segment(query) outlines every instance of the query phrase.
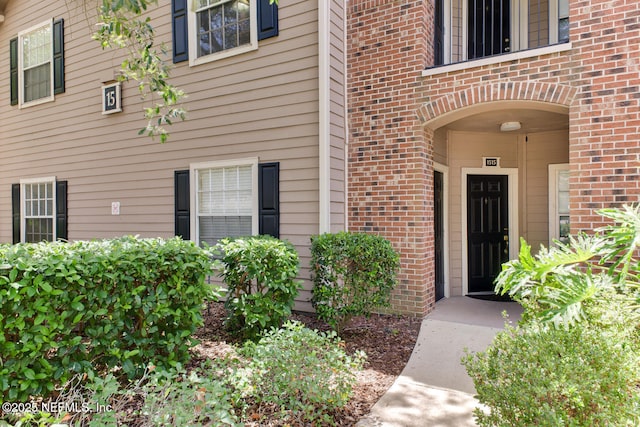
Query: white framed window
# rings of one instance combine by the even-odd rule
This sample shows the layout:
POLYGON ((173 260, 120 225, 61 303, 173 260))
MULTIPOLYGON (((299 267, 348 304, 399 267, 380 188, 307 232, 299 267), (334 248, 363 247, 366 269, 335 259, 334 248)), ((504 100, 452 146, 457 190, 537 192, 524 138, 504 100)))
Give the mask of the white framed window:
POLYGON ((569 42, 569 0, 558 0, 558 42, 569 42))
POLYGON ((467 61, 473 59, 484 58, 532 49, 537 49, 569 41, 569 13, 568 0, 437 0, 438 7, 443 9, 441 15, 443 31, 439 37, 442 60, 434 65, 444 65, 467 61))
POLYGON ((258 158, 233 161, 223 161, 192 164, 190 168, 191 196, 191 212, 196 213, 191 215, 191 239, 200 244, 204 242, 212 246, 224 237, 235 237, 258 234, 259 228, 258 205, 258 158))
POLYGON ((568 242, 570 230, 569 193, 569 176, 570 178, 569 164, 551 164, 549 167, 549 244, 551 245, 554 240, 558 240, 562 242, 568 242))
POLYGON ((54 97, 53 38, 53 20, 49 20, 18 33, 18 47, 19 87, 18 94, 20 107, 40 104, 44 102, 53 101, 54 97))
POLYGON ((258 44, 257 35, 257 11, 256 0, 192 0, 188 21, 189 33, 189 51, 190 65, 196 65, 257 49, 258 44))
POLYGON ((48 177, 46 178, 25 179, 20 181, 20 195, 21 201, 20 206, 21 212, 21 242, 31 242, 52 241, 56 240, 56 222, 55 218, 56 198, 56 186, 54 177, 48 177))

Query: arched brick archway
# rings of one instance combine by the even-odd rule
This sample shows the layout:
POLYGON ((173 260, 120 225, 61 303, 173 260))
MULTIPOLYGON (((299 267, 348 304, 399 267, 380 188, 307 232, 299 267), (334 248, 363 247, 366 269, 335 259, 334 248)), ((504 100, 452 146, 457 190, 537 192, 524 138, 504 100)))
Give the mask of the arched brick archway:
MULTIPOLYGON (((569 163, 568 141, 569 113, 579 91, 564 84, 522 81, 518 82, 496 82, 450 89, 452 91, 427 98, 429 102, 419 105, 417 115, 425 130, 425 137, 441 163, 444 178, 449 184, 440 191, 447 196, 439 202, 448 209, 439 213, 441 224, 449 224, 450 230, 441 232, 440 241, 449 245, 446 250, 436 248, 434 258, 439 252, 441 259, 433 262, 451 276, 441 280, 452 295, 464 295, 485 290, 469 286, 469 265, 479 265, 471 261, 467 237, 468 219, 473 216, 467 208, 468 176, 496 175, 504 177, 505 199, 513 201, 505 208, 508 215, 507 241, 517 242, 521 236, 532 237, 536 242, 549 234, 542 224, 548 221, 549 213, 542 214, 543 209, 529 211, 530 203, 538 203, 539 199, 549 197, 545 189, 539 186, 549 163, 569 163), (506 114, 510 117, 522 116, 528 128, 527 136, 499 132, 497 125, 491 132, 477 121, 461 120, 489 112, 482 117, 494 118, 506 114), (494 169, 481 168, 483 155, 502 158, 502 162, 494 169), (535 179, 536 186, 533 190, 526 179, 535 179), (551 155, 546 157, 546 148, 552 146, 551 155), (529 213, 526 217, 519 214, 519 208, 529 213), (563 127, 543 128, 550 123, 563 127), (531 142, 525 146, 525 137, 531 142), (543 121, 552 116, 553 121, 543 121), (475 130, 474 125, 482 126, 475 130), (528 191, 519 191, 526 187, 528 191)), ((507 246, 511 258, 517 256, 517 244, 507 246)))
POLYGON ((512 103, 526 101, 529 108, 567 113, 569 108, 576 96, 577 89, 567 85, 530 81, 520 82, 499 82, 475 86, 452 92, 424 104, 418 109, 417 114, 424 125, 433 130, 472 113, 470 110, 493 103, 497 109, 509 108, 512 103))

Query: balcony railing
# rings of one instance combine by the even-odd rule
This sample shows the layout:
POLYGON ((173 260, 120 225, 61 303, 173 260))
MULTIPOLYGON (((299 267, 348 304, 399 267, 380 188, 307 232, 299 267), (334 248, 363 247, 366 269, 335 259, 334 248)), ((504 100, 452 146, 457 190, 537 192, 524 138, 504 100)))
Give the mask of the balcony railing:
POLYGON ((435 66, 444 65, 497 55, 548 46, 569 41, 569 17, 568 0, 436 0, 436 10, 434 46, 435 50, 435 66))

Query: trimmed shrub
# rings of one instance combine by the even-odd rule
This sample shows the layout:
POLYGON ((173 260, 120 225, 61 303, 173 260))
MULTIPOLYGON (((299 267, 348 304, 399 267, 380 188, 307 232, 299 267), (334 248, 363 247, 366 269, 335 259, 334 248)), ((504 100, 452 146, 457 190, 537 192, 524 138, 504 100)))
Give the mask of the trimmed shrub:
POLYGON ((0 368, 0 388, 4 400, 28 400, 29 395, 45 395, 77 373, 86 373, 91 377, 102 370, 116 367, 129 378, 137 377, 151 361, 154 365, 170 367, 187 361, 193 341, 190 336, 202 322, 201 311, 204 299, 212 293, 205 280, 211 269, 210 254, 192 243, 175 238, 169 240, 126 237, 110 240, 8 245, 0 246, 0 343, 3 359, 0 368))
POLYGON ((322 333, 308 329, 298 322, 288 322, 280 329, 273 329, 265 333, 258 343, 247 342, 239 353, 250 359, 245 370, 251 373, 251 395, 259 404, 271 404, 280 409, 282 419, 317 425, 321 423, 332 425, 331 411, 342 407, 348 402, 357 379, 356 372, 362 368, 366 357, 362 351, 352 356, 347 354, 335 332, 322 333))
POLYGON ((359 315, 369 316, 373 310, 389 306, 391 292, 397 284, 396 275, 399 265, 399 257, 389 241, 379 236, 360 233, 341 232, 311 237, 311 275, 314 283, 312 303, 319 317, 328 323, 334 330, 341 331, 351 317, 359 315))
POLYGON ((299 264, 298 255, 293 245, 270 236, 263 235, 232 239, 222 239, 217 246, 222 252, 223 269, 220 274, 227 288, 225 306, 227 310, 227 326, 232 330, 237 331, 246 338, 255 339, 261 331, 273 327, 278 327, 290 314, 301 285, 300 281, 294 280, 298 273, 299 264))
POLYGON ((467 354, 463 362, 474 383, 479 401, 490 409, 486 412, 476 408, 475 414, 477 423, 481 426, 622 426, 640 425, 640 394, 638 387, 640 368, 637 336, 633 340, 628 332, 605 330, 594 326, 568 329, 545 328, 534 322, 518 328, 509 328, 499 333, 488 350, 475 355, 467 354))

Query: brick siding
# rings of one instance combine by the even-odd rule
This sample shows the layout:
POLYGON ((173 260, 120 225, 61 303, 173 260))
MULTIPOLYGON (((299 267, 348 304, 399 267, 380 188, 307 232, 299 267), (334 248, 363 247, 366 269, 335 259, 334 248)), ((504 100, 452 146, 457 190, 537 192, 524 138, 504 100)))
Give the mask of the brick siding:
POLYGON ((388 238, 401 255, 400 283, 394 294, 394 310, 409 313, 426 314, 435 302, 434 292, 424 284, 433 282, 433 218, 432 185, 432 147, 416 114, 419 104, 418 93, 421 83, 421 72, 425 68, 430 52, 429 34, 432 9, 426 2, 360 1, 349 1, 348 38, 348 112, 350 133, 349 150, 349 227, 352 231, 371 232, 388 238))
POLYGON ((423 77, 421 71, 432 64, 433 1, 349 1, 348 40, 348 88, 350 143, 349 190, 350 198, 349 225, 352 230, 378 233, 390 239, 402 255, 401 284, 395 296, 394 308, 399 311, 425 315, 434 305, 433 272, 433 163, 432 132, 427 124, 449 113, 477 104, 500 100, 540 102, 567 107, 569 112, 570 204, 572 232, 589 231, 602 224, 598 209, 639 201, 640 192, 640 2, 633 0, 570 1, 571 50, 477 67, 423 77))

